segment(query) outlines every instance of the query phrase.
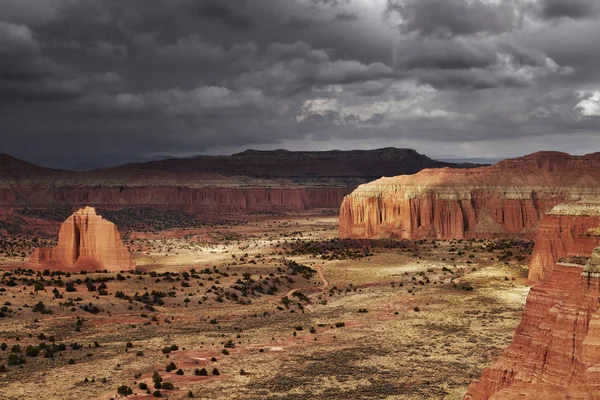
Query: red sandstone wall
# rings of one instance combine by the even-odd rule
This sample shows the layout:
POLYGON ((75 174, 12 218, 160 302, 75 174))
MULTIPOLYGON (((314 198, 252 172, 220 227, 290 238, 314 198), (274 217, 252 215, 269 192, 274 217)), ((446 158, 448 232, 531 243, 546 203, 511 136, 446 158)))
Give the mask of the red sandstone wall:
POLYGON ((356 237, 363 238, 378 237, 417 238, 435 238, 439 239, 493 237, 500 235, 520 235, 532 238, 542 215, 556 205, 565 201, 561 195, 539 201, 503 198, 500 193, 483 193, 479 191, 472 191, 469 199, 437 199, 434 192, 420 197, 406 199, 402 193, 396 192, 375 197, 357 197, 347 196, 343 201, 340 212, 340 237, 356 237))
POLYGON ((351 192, 352 188, 232 188, 147 187, 53 187, 22 188, 18 190, 6 189, 0 190, 0 205, 12 206, 70 204, 100 206, 152 206, 174 208, 192 212, 242 212, 265 211, 300 211, 315 208, 338 208, 345 196, 351 192))
POLYGON ((530 283, 535 284, 540 282, 552 274, 552 270, 559 259, 566 257, 582 256, 589 255, 600 242, 599 238, 587 234, 589 229, 600 226, 600 216, 588 216, 584 218, 578 216, 564 215, 546 215, 542 221, 536 234, 535 245, 529 268, 529 277, 530 283))
POLYGON ((533 399, 562 399, 569 398, 600 399, 600 372, 591 367, 600 363, 600 316, 598 312, 600 292, 600 278, 581 277, 582 267, 569 267, 557 265, 549 279, 530 290, 521 322, 517 329, 513 342, 503 353, 500 359, 484 371, 481 379, 473 381, 464 400, 511 399, 522 398, 533 399), (552 385, 551 390, 542 390, 535 385, 552 385), (563 397, 567 393, 574 397, 563 397))
MULTIPOLYGON (((600 236, 591 235, 589 229, 600 226, 598 212, 591 215, 546 215, 542 223, 535 246, 531 269, 534 276, 542 280, 532 288, 527 298, 521 321, 517 329, 512 343, 502 354, 500 358, 484 371, 481 378, 472 382, 464 400, 504 400, 521 399, 542 400, 574 399, 587 400, 600 399, 600 287, 600 275, 586 272, 586 267, 555 262, 561 257, 573 255, 588 257, 594 253, 600 260, 600 236)), ((600 262, 596 261, 596 270, 600 270, 600 262)))
POLYGON ((549 152, 540 152, 528 156, 504 161, 489 167, 460 170, 444 168, 424 170, 416 174, 385 178, 361 186, 350 195, 345 197, 340 210, 340 237, 381 237, 421 238, 426 237, 443 239, 458 238, 510 236, 520 235, 532 238, 542 216, 557 204, 600 197, 600 153, 583 156, 571 156, 565 153, 549 152))

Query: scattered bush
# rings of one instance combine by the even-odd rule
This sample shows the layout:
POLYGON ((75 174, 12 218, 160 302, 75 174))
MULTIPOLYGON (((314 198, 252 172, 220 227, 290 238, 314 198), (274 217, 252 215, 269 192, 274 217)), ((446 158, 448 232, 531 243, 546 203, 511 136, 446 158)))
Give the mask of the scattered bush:
POLYGON ((117 392, 119 395, 126 396, 133 394, 133 392, 131 388, 125 385, 122 385, 118 387, 117 392))
POLYGON ((37 346, 33 346, 29 345, 26 348, 26 355, 29 357, 37 357, 39 353, 39 349, 37 346))

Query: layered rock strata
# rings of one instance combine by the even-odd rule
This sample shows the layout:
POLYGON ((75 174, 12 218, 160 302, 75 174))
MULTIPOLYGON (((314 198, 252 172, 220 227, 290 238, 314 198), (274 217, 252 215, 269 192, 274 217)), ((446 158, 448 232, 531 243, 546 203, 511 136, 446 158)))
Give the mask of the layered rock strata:
POLYGON ((135 269, 135 264, 129 252, 123 243, 116 226, 98 215, 93 207, 86 207, 72 214, 61 226, 57 247, 36 249, 30 258, 30 264, 33 268, 66 271, 89 271, 106 270, 113 272, 135 269))
POLYGON ((415 174, 380 179, 360 186, 344 199, 340 211, 340 237, 369 238, 389 237, 396 238, 480 238, 504 236, 520 236, 533 238, 542 216, 559 203, 600 198, 600 153, 578 156, 555 152, 539 152, 528 156, 504 161, 491 166, 471 169, 427 169, 415 174))
POLYGON ((598 236, 590 234, 591 230, 600 226, 600 202, 589 202, 585 203, 558 205, 545 215, 536 233, 535 244, 529 268, 529 283, 534 284, 538 283, 551 275, 554 267, 560 260, 564 263, 576 262, 578 258, 589 255, 598 244, 598 236))
POLYGON ((389 148, 369 151, 292 152, 284 151, 248 151, 231 156, 206 156, 184 159, 175 159, 83 172, 57 170, 39 167, 0 153, 0 207, 43 207, 66 204, 78 206, 89 205, 106 208, 135 206, 169 208, 192 212, 260 212, 301 211, 318 208, 339 208, 343 198, 360 184, 391 174, 414 173, 424 168, 453 167, 471 167, 467 164, 451 164, 433 160, 412 150, 389 148))
POLYGON ((0 201, 5 206, 43 207, 68 204, 77 206, 91 204, 98 208, 132 207, 150 207, 176 209, 188 212, 242 213, 254 212, 302 211, 319 208, 338 208, 346 194, 351 192, 353 188, 324 187, 320 188, 250 187, 236 187, 236 183, 231 183, 231 187, 195 187, 170 185, 166 186, 129 186, 125 183, 121 185, 46 186, 22 188, 18 190, 0 190, 0 201))
MULTIPOLYGON (((589 215, 578 213, 582 209, 575 206, 557 208, 542 222, 543 226, 548 227, 553 223, 557 224, 557 230, 547 229, 546 234, 553 232, 558 235, 552 240, 561 242, 561 229, 579 233, 574 236, 572 249, 577 248, 577 256, 564 258, 555 262, 547 271, 542 271, 543 280, 530 290, 521 320, 511 345, 504 351, 499 359, 483 372, 481 379, 473 381, 464 400, 483 400, 542 399, 546 400, 571 399, 600 400, 600 247, 590 248, 593 244, 600 245, 600 237, 597 229, 582 230, 590 217, 594 220, 600 213, 600 205, 589 215), (566 226, 567 221, 573 222, 571 227, 566 226)), ((546 246, 536 243, 537 254, 544 252, 552 253, 552 246, 546 246)), ((555 259, 555 254, 548 254, 547 260, 555 259)))

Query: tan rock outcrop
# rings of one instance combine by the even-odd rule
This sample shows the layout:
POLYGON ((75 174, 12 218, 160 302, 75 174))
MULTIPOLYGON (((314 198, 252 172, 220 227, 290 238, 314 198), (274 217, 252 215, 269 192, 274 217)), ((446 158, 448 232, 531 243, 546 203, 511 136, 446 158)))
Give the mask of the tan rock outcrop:
POLYGON ((539 152, 528 156, 504 161, 491 166, 471 169, 427 169, 415 174, 380 179, 361 186, 344 199, 340 211, 340 237, 376 238, 381 237, 412 238, 478 238, 519 235, 532 238, 543 214, 559 203, 600 198, 600 153, 583 156, 577 156, 556 152, 539 152))
POLYGON ((573 212, 578 207, 570 208, 559 207, 543 220, 546 236, 553 232, 558 236, 550 240, 550 245, 536 244, 536 253, 548 252, 546 260, 557 259, 551 243, 561 243, 564 231, 576 232, 566 250, 566 258, 553 264, 552 268, 542 271, 543 280, 530 290, 521 320, 511 345, 504 351, 499 359, 483 372, 481 379, 472 382, 464 400, 563 399, 600 400, 600 283, 600 247, 590 248, 591 244, 600 245, 600 237, 595 235, 594 228, 583 232, 583 227, 589 224, 586 220, 591 217, 593 221, 600 213, 600 204, 591 215, 577 214, 573 212), (568 258, 571 249, 577 249, 577 257, 568 258), (550 229, 551 224, 557 224, 556 229, 550 229))
POLYGON ((30 263, 33 268, 67 271, 86 271, 107 270, 113 272, 135 269, 135 264, 129 252, 122 242, 116 226, 98 215, 93 207, 86 207, 74 213, 62 224, 59 234, 59 239, 57 247, 36 249, 31 258, 30 263))

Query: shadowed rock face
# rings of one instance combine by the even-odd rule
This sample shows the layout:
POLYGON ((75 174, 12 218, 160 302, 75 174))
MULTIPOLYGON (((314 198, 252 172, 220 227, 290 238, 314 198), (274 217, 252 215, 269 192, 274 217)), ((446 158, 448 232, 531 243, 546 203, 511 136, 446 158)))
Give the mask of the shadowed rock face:
POLYGON ((270 179, 287 179, 300 184, 321 184, 325 182, 355 182, 362 183, 385 176, 404 174, 412 174, 426 168, 459 167, 473 166, 469 164, 455 164, 433 160, 411 149, 400 149, 391 147, 374 150, 328 151, 317 152, 313 151, 289 151, 283 150, 265 151, 249 150, 230 156, 203 156, 186 159, 171 159, 140 164, 126 164, 121 168, 131 170, 137 169, 184 173, 211 173, 229 176, 245 176, 270 179))
POLYGON ((547 228, 543 234, 550 244, 537 242, 535 252, 549 261, 540 272, 541 282, 530 290, 521 320, 512 343, 502 354, 500 358, 484 371, 480 380, 473 381, 464 400, 561 399, 600 399, 600 276, 600 246, 600 237, 596 228, 585 231, 583 227, 598 219, 600 203, 594 212, 585 215, 578 206, 558 207, 545 217, 542 226, 547 228), (570 239, 571 243, 565 246, 566 257, 556 261, 553 244, 562 242, 561 234, 566 231, 575 233, 570 239), (570 257, 572 249, 576 249, 577 257, 570 257), (547 237, 552 233, 556 234, 554 238, 547 237), (557 229, 549 229, 553 223, 557 229))
POLYGON ((360 184, 385 176, 417 172, 424 168, 455 167, 469 167, 469 164, 451 164, 433 160, 412 150, 389 148, 369 151, 294 152, 284 151, 248 151, 231 156, 205 156, 186 159, 175 159, 83 172, 58 170, 39 167, 0 153, 0 206, 50 206, 59 204, 88 205, 99 207, 121 207, 136 206, 170 208, 193 212, 241 212, 300 211, 317 208, 339 208, 343 198, 360 184))
POLYGON ((427 169, 415 174, 380 179, 361 186, 343 200, 340 212, 340 236, 364 238, 392 237, 399 238, 480 238, 516 235, 533 238, 542 216, 556 205, 565 202, 600 198, 600 153, 583 156, 577 156, 556 152, 540 152, 524 157, 503 161, 492 166, 469 169, 427 169))
POLYGON ((118 231, 115 225, 96 214, 95 208, 86 207, 74 213, 62 224, 59 234, 58 246, 51 248, 39 248, 33 253, 30 263, 33 268, 67 271, 85 271, 108 270, 112 272, 135 269, 135 265, 131 256, 122 242, 118 231))

